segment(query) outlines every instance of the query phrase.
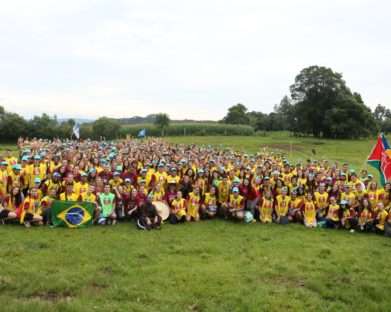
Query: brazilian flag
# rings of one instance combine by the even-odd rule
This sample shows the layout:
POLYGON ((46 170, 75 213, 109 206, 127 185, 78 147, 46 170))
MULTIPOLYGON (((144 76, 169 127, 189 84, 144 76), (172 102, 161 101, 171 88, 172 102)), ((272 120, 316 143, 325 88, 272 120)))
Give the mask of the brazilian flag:
POLYGON ((52 222, 54 227, 69 227, 73 228, 78 227, 88 227, 92 225, 93 218, 95 205, 93 203, 87 202, 60 201, 59 201, 55 200, 52 202, 51 215, 52 222))

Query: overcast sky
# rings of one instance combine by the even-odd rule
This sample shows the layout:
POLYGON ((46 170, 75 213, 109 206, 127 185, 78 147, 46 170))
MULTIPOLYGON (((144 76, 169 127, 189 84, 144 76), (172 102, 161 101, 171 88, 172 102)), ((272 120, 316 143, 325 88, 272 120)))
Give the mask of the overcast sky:
POLYGON ((367 105, 373 108, 379 103, 391 107, 391 2, 371 0, 284 1, 240 0, 163 0, 0 0, 0 103, 6 110, 16 112, 28 118, 43 112, 60 117, 74 117, 93 118, 101 116, 118 117, 142 116, 165 111, 172 118, 221 119, 226 113, 228 107, 240 102, 252 110, 268 112, 289 92, 289 87, 300 70, 311 65, 327 66, 342 74, 351 90, 359 92, 367 105))

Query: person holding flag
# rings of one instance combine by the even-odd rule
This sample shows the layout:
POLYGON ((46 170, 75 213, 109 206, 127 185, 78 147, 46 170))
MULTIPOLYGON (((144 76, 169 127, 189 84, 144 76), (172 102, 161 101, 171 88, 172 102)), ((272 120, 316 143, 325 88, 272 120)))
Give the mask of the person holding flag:
POLYGON ((387 180, 391 178, 391 149, 386 139, 382 133, 378 138, 377 142, 373 149, 368 157, 367 162, 378 170, 380 174, 380 183, 384 186, 387 180))

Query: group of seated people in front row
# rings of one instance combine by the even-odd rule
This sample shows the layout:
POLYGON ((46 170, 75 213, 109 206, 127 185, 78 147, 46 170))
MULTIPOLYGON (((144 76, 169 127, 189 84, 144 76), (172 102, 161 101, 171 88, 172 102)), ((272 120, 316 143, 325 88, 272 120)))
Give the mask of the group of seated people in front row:
POLYGON ((327 160, 320 162, 310 159, 303 163, 290 164, 281 153, 268 152, 265 148, 250 156, 230 149, 214 148, 201 148, 194 145, 173 145, 161 140, 139 141, 135 140, 110 142, 96 141, 73 142, 53 141, 39 141, 29 142, 21 140, 19 144, 19 157, 14 157, 10 149, 0 163, 0 194, 1 198, 0 217, 3 223, 12 223, 16 220, 27 227, 34 225, 51 224, 51 208, 53 200, 91 202, 95 205, 94 224, 114 224, 118 221, 135 219, 140 229, 159 229, 162 219, 155 206, 162 202, 169 210, 168 220, 172 224, 203 220, 216 217, 237 221, 286 224, 294 222, 310 227, 340 228, 355 231, 384 233, 391 220, 391 185, 388 181, 382 189, 364 169, 359 175, 345 163, 340 169, 336 163, 330 166, 327 160))

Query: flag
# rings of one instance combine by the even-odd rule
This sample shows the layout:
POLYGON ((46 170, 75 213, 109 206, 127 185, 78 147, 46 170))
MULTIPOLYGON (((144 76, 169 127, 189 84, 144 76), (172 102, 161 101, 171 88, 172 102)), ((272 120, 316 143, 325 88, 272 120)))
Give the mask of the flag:
POLYGON ((59 201, 54 200, 52 204, 51 213, 52 222, 54 227, 73 227, 71 228, 80 227, 87 227, 91 225, 93 220, 95 204, 88 202, 59 201))
POLYGON ((386 139, 382 133, 378 138, 377 142, 367 160, 367 162, 378 170, 380 174, 381 179, 381 184, 384 186, 388 179, 391 178, 391 150, 389 145, 386 139))
POLYGON ((80 124, 77 122, 76 122, 73 128, 73 132, 77 139, 81 138, 80 137, 80 124))
POLYGON ((146 135, 146 129, 143 129, 139 132, 138 137, 145 137, 146 135))

